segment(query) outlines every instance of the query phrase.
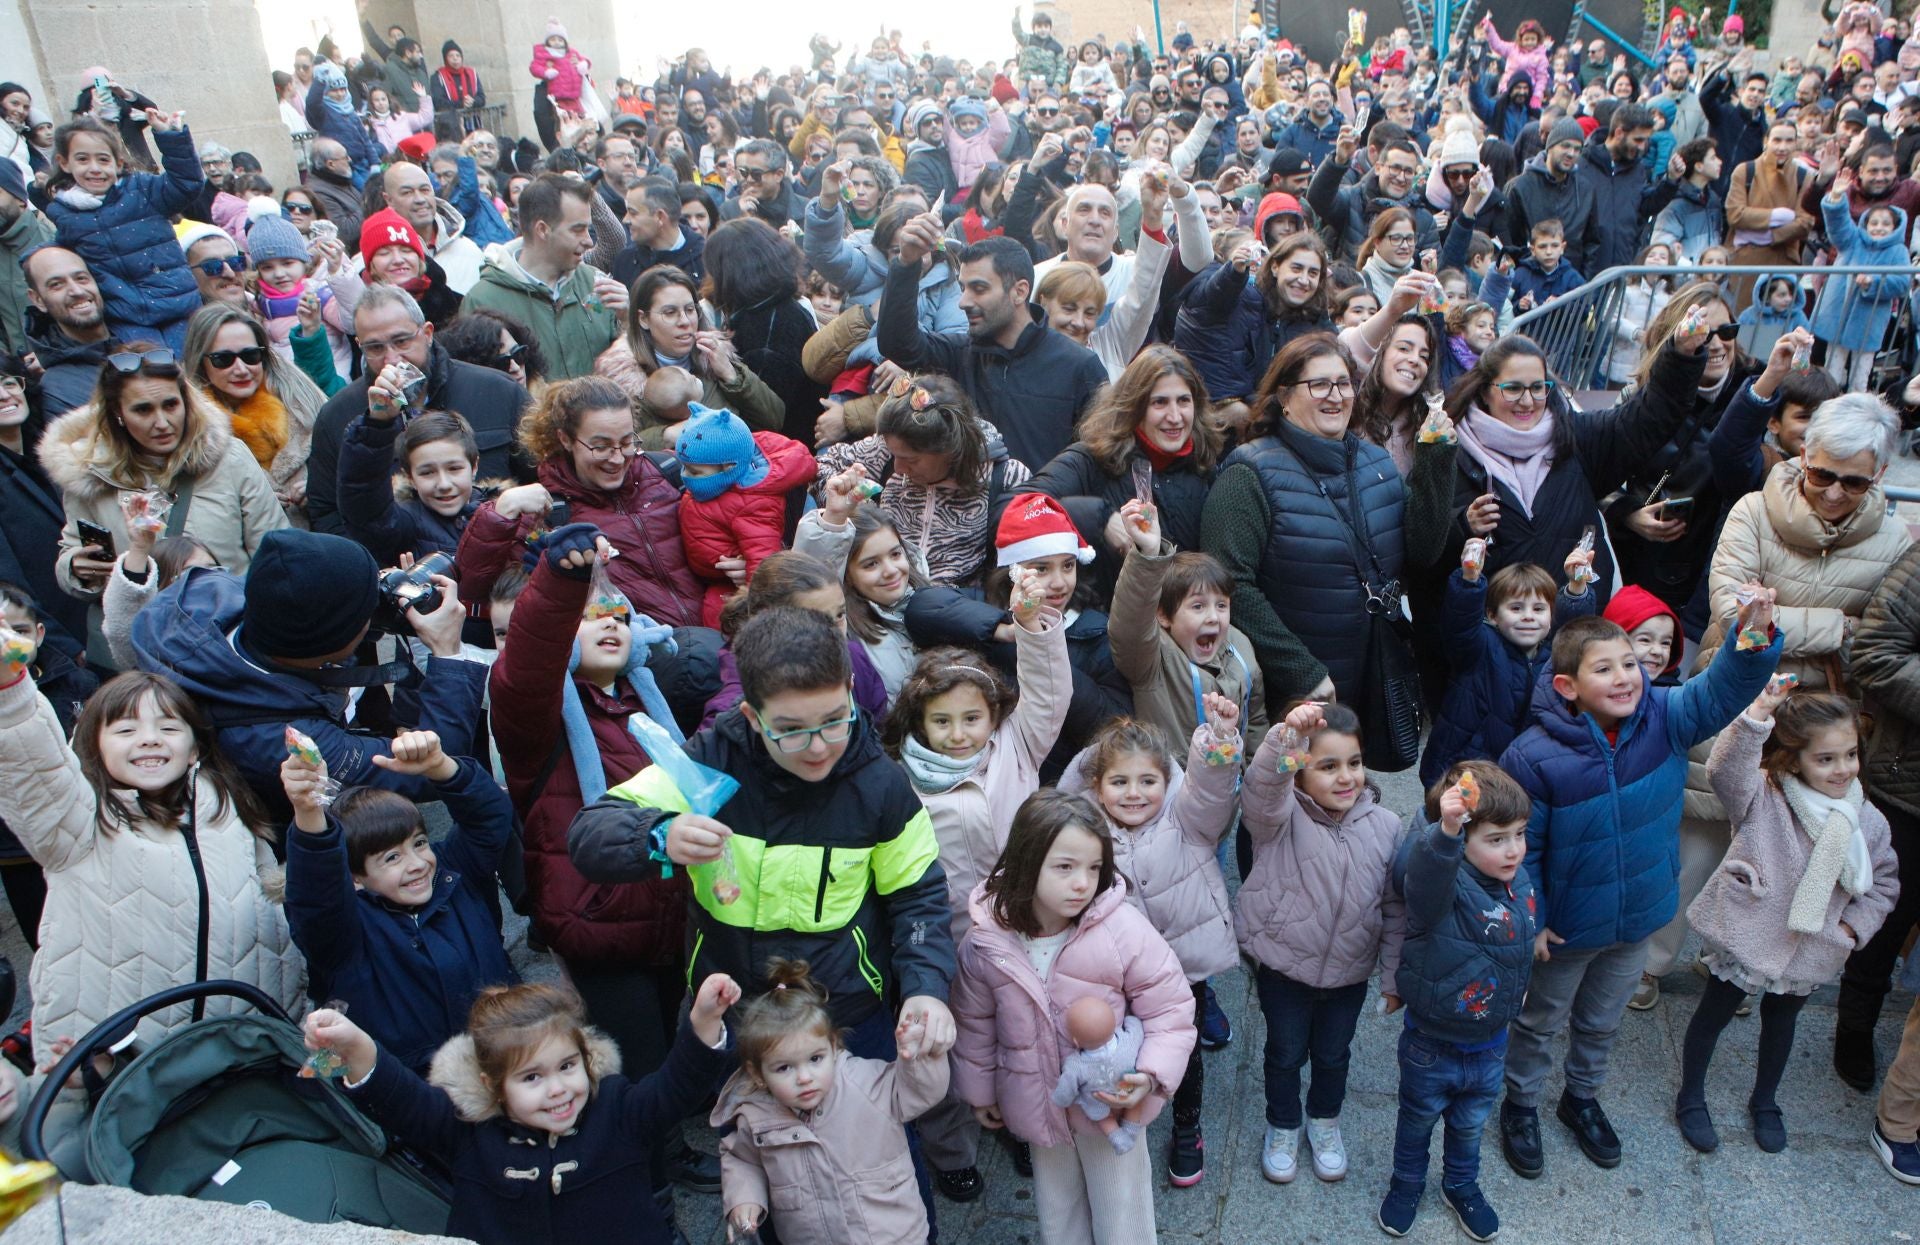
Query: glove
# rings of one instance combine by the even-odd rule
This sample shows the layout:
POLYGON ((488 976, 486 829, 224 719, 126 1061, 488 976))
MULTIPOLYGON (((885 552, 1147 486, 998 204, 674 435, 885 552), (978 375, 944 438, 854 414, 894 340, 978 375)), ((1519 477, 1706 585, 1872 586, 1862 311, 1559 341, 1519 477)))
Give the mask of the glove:
POLYGON ((545 557, 548 567, 557 574, 582 583, 590 579, 593 562, 576 567, 563 566, 562 561, 570 555, 579 552, 593 552, 602 533, 594 524, 582 522, 568 524, 552 531, 546 536, 545 557))

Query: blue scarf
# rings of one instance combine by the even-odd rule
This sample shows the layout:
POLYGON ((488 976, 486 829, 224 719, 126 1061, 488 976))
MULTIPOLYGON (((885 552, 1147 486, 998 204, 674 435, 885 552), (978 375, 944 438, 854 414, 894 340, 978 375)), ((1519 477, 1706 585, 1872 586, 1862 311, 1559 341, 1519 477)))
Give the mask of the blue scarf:
MULTIPOLYGON (((608 789, 603 762, 578 687, 571 676, 581 661, 581 650, 576 639, 569 663, 569 677, 563 685, 563 724, 567 743, 584 805, 598 800, 608 789)), ((654 678, 645 665, 651 644, 665 644, 669 652, 675 651, 671 628, 642 615, 633 618, 631 655, 628 664, 616 678, 615 689, 623 679, 641 699, 646 715, 671 734, 678 743, 685 741, 654 678)))

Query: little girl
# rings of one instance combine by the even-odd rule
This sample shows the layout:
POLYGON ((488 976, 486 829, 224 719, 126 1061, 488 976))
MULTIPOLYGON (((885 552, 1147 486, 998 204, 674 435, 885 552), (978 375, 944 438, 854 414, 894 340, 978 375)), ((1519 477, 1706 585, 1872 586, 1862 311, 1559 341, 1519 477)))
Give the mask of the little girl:
MULTIPOLYGON (((1816 337, 1829 343, 1827 371, 1850 391, 1867 391, 1875 357, 1884 342, 1895 311, 1912 286, 1910 276, 1861 274, 1828 278, 1814 310, 1812 325, 1816 337)), ((1832 189, 1820 202, 1827 235, 1837 251, 1836 264, 1908 267, 1906 212, 1888 203, 1867 207, 1856 224, 1849 210, 1849 195, 1858 183, 1854 170, 1842 168, 1832 189)))
POLYGON ((571 48, 564 27, 556 17, 550 17, 547 23, 544 42, 534 47, 530 70, 532 76, 546 84, 550 101, 558 111, 570 117, 584 116, 582 98, 591 64, 588 58, 571 48))
POLYGON ((1118 1155, 1097 1126, 1075 1108, 1058 1109, 1050 1098, 1072 1044, 1057 1019, 1079 997, 1099 998, 1120 1014, 1139 1018, 1145 1033, 1134 1074, 1121 1079, 1126 1091, 1106 1096, 1107 1105, 1122 1111, 1146 1103, 1145 1121, 1177 1087, 1196 1040, 1192 998, 1176 955, 1148 920, 1126 902, 1103 815, 1083 797, 1044 789, 1025 800, 1013 820, 1007 844, 991 874, 969 897, 973 928, 961 943, 950 1002, 959 1031, 953 1053, 953 1084, 984 1127, 1009 1130, 1032 1145, 1035 1205, 1046 1245, 1151 1245, 1156 1239, 1150 1167, 1144 1145, 1118 1155))
MULTIPOLYGON (((845 636, 847 632, 846 596, 838 579, 824 562, 796 550, 786 550, 767 556, 755 570, 746 589, 737 592, 720 614, 719 629, 729 642, 751 616, 784 604, 825 614, 845 636)), ((853 672, 854 701, 877 720, 885 713, 887 700, 884 685, 860 642, 849 637, 848 650, 853 672)), ((730 645, 719 653, 720 690, 706 704, 701 726, 710 726, 717 717, 742 699, 737 666, 730 645)))
POLYGON ((1535 110, 1544 107, 1546 85, 1551 81, 1550 67, 1553 42, 1538 21, 1530 19, 1521 22, 1511 43, 1501 38, 1490 14, 1482 17, 1479 28, 1489 45, 1504 60, 1505 68, 1496 95, 1505 96, 1516 74, 1525 72, 1533 85, 1531 105, 1535 110))
POLYGON ((937 1045, 916 1056, 907 1021, 896 1031, 897 1057, 893 1062, 850 1055, 829 1016, 826 990, 811 979, 806 962, 775 959, 769 965, 770 988, 743 1008, 735 1036, 741 1067, 722 1090, 710 1122, 725 1133, 721 1145, 723 1211, 734 1233, 757 1232, 772 1209, 773 1227, 783 1245, 882 1245, 928 1238, 926 1207, 914 1192, 914 1169, 904 1125, 941 1102, 949 1085, 947 1050, 937 1045))
MULTIPOLYGON (((1163 731, 1125 717, 1110 724, 1069 768, 1061 790, 1084 790, 1104 812, 1127 902, 1145 915, 1176 952, 1191 990, 1196 1028, 1205 1020, 1207 978, 1238 965, 1231 910, 1217 847, 1233 820, 1242 749, 1239 706, 1220 694, 1204 695, 1205 721, 1193 732, 1184 772, 1176 763, 1163 731)), ((1201 1130, 1203 1073, 1200 1048, 1196 1044, 1173 1102, 1174 1117, 1168 1176, 1175 1187, 1191 1187, 1204 1177, 1204 1146, 1201 1130)))
POLYGON ((572 1241, 667 1245, 674 1232, 650 1195, 647 1160, 660 1132, 693 1112, 728 1072, 734 1059, 722 1015, 741 997, 738 985, 722 973, 704 979, 662 1067, 636 1082, 620 1075, 620 1054, 611 1039, 587 1024, 580 999, 566 988, 543 984, 490 988, 473 1004, 467 1033, 452 1039, 434 1056, 429 1080, 422 1080, 339 1011, 320 1009, 305 1019, 306 1045, 344 1060, 343 1087, 369 1114, 408 1143, 442 1162, 453 1174, 456 1191, 446 1232, 487 1245, 572 1241))
POLYGON ((1400 819, 1380 806, 1365 773, 1358 717, 1346 704, 1305 702, 1290 710, 1283 729, 1271 730, 1244 776, 1243 821, 1253 843, 1254 865, 1238 895, 1236 929, 1241 949, 1255 961, 1259 1002, 1268 1027, 1265 1056, 1266 1130, 1262 1163, 1265 1178, 1280 1184, 1294 1180, 1301 1123, 1300 1070, 1311 1058, 1313 1077, 1306 1105, 1306 1129, 1316 1177, 1330 1181, 1344 1177, 1348 1164, 1337 1118, 1345 1097, 1349 1048, 1376 963, 1388 1011, 1398 1009, 1394 978, 1404 926, 1404 904, 1391 886, 1391 867, 1401 835, 1400 819))
MULTIPOLYGON (((1624 384, 1631 380, 1642 359, 1646 328, 1665 308, 1672 296, 1671 279, 1661 275, 1648 274, 1628 279, 1623 285, 1620 308, 1605 366, 1608 379, 1616 384, 1624 384)), ((1672 249, 1666 243, 1653 243, 1645 248, 1633 262, 1637 266, 1673 266, 1672 249)))
POLYGON ((186 322, 201 303, 199 291, 168 218, 194 203, 205 182, 192 139, 178 112, 170 117, 150 108, 146 115, 166 172, 123 175, 129 160, 118 133, 89 116, 79 118, 59 128, 54 146, 59 171, 49 186, 48 215, 57 228, 56 244, 82 256, 98 285, 109 330, 119 341, 162 340, 178 355, 184 351, 186 322))
POLYGON ((1684 1038, 1681 1086, 1674 1111, 1684 1137, 1697 1151, 1712 1152, 1719 1143, 1705 1101, 1705 1079, 1717 1040, 1748 992, 1763 994, 1756 1077, 1748 1105, 1756 1145, 1772 1154, 1788 1143, 1775 1094, 1791 1053, 1796 1018, 1813 991, 1837 978, 1851 952, 1875 936, 1898 895, 1897 868, 1887 819, 1861 795, 1860 715, 1846 698, 1824 693, 1791 694, 1793 676, 1775 676, 1749 708, 1718 736, 1706 770, 1735 831, 1725 859, 1686 912, 1703 941, 1702 959, 1711 975, 1684 1038))
POLYGON ((859 640, 884 683, 889 702, 896 699, 918 656, 906 628, 905 609, 910 596, 929 585, 891 517, 876 505, 861 505, 860 484, 867 478, 864 467, 857 463, 829 478, 822 487, 822 505, 801 517, 794 539, 794 550, 810 554, 829 566, 842 566, 848 630, 859 640))
MULTIPOLYGON (((336 239, 310 243, 283 215, 254 215, 248 226, 246 245, 259 279, 254 304, 276 352, 293 363, 291 335, 299 323, 302 300, 310 297, 318 303, 320 318, 326 332, 338 375, 349 375, 352 359, 352 312, 364 287, 360 278, 346 272, 345 251, 336 239), (313 251, 320 251, 321 261, 315 268, 313 251)), ((270 208, 272 200, 258 200, 270 208)))

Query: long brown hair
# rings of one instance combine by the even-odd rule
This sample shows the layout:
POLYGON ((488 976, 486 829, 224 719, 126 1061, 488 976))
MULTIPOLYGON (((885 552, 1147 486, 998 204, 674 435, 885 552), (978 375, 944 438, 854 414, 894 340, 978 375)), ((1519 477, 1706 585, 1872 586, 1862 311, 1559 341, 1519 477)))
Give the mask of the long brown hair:
POLYGON ((1388 335, 1356 389, 1352 426, 1365 440, 1384 447, 1393 436, 1397 426, 1420 423, 1425 414, 1425 404, 1420 395, 1438 391, 1442 343, 1431 319, 1417 311, 1404 314, 1389 326, 1388 335), (1429 350, 1428 369, 1419 393, 1404 398, 1388 393, 1383 383, 1393 335, 1405 328, 1415 328, 1421 333, 1429 350))
POLYGON ((1509 334, 1495 341, 1480 357, 1475 366, 1454 383, 1446 404, 1448 416, 1459 425, 1475 407, 1487 411, 1486 392, 1496 382, 1507 363, 1516 358, 1531 358, 1539 361, 1547 379, 1555 382, 1555 388, 1546 401, 1554 416, 1553 447, 1556 456, 1563 459, 1572 456, 1575 450, 1571 420, 1565 417, 1569 409, 1548 357, 1531 338, 1523 334, 1509 334))
POLYGON ((1330 300, 1330 274, 1331 260, 1325 245, 1313 231, 1303 230, 1280 241, 1259 268, 1255 284, 1263 296, 1267 313, 1273 319, 1291 322, 1318 323, 1327 319, 1330 300), (1285 258, 1303 249, 1312 251, 1321 263, 1320 279, 1315 294, 1304 304, 1297 307, 1288 303, 1281 297, 1276 269, 1285 258))
POLYGON ((768 609, 792 603, 794 596, 838 585, 832 570, 819 559, 803 552, 787 549, 771 553, 757 565, 747 585, 735 591, 722 607, 718 628, 729 642, 749 618, 768 609))
MULTIPOLYGON (((698 315, 700 296, 698 286, 691 276, 673 265, 657 264, 640 273, 631 286, 626 318, 626 341, 642 372, 650 375, 660 367, 650 334, 641 320, 650 313, 653 300, 664 290, 675 286, 685 289, 691 297, 698 315)), ((706 362, 697 349, 690 354, 686 367, 696 376, 706 379, 706 362)))
POLYGON ((952 454, 950 473, 955 499, 969 499, 986 491, 990 474, 985 433, 964 391, 953 380, 935 373, 915 377, 903 394, 886 397, 876 416, 876 433, 882 437, 897 436, 915 453, 952 454))
POLYGON ((1102 469, 1112 477, 1124 476, 1137 446, 1136 432, 1144 420, 1155 387, 1168 375, 1178 376, 1193 395, 1195 415, 1190 429, 1192 452, 1190 459, 1193 469, 1203 475, 1213 469, 1221 454, 1221 433, 1201 415, 1207 410, 1209 401, 1204 382, 1187 356, 1169 345, 1155 344, 1145 347, 1099 397, 1082 422, 1080 434, 1102 469))
POLYGON ((1363 268, 1383 241, 1387 233, 1398 223, 1403 223, 1417 232, 1417 220, 1408 208, 1395 206, 1380 212, 1374 219, 1365 238, 1356 255, 1356 267, 1363 268))
POLYGON ((163 675, 136 671, 119 675, 102 686, 86 704, 76 722, 72 747, 95 797, 95 828, 105 837, 133 827, 137 819, 173 827, 195 806, 197 777, 205 776, 215 795, 215 816, 224 816, 231 809, 256 837, 272 843, 275 835, 246 783, 218 749, 214 728, 196 703, 179 685, 163 675), (131 797, 132 811, 107 771, 100 743, 102 732, 116 722, 136 717, 149 696, 160 713, 181 720, 192 734, 195 760, 181 777, 161 792, 134 792, 131 797))
POLYGON ((1335 357, 1345 365, 1350 377, 1353 369, 1350 355, 1331 332, 1316 332, 1294 338, 1277 352, 1261 380, 1252 401, 1252 417, 1244 435, 1246 440, 1273 433, 1279 423, 1285 421, 1283 391, 1297 383, 1309 364, 1322 357, 1335 357))
MULTIPOLYGON (((189 382, 178 364, 143 364, 134 374, 123 373, 109 364, 102 364, 87 419, 84 443, 79 448, 81 458, 123 487, 157 487, 173 490, 189 459, 199 453, 210 428, 229 424, 228 416, 200 388, 189 382), (124 425, 121 407, 127 385, 136 378, 170 381, 178 387, 182 402, 182 427, 178 442, 154 474, 142 462, 143 451, 124 425)), ((124 351, 143 355, 167 349, 158 343, 142 341, 125 345, 124 351)))
POLYGON ((1761 766, 1777 789, 1787 776, 1795 776, 1800 752, 1809 745, 1814 735, 1832 726, 1849 725, 1854 730, 1857 742, 1864 748, 1865 728, 1858 708, 1844 696, 1819 692, 1794 692, 1775 710, 1772 732, 1763 745, 1761 766))
POLYGON ((849 629, 866 643, 877 643, 884 639, 890 626, 878 613, 876 606, 857 591, 852 580, 853 567, 863 557, 866 543, 881 532, 891 532, 907 551, 908 583, 914 591, 929 586, 929 582, 920 569, 891 515, 876 504, 864 503, 855 508, 850 520, 854 533, 844 564, 842 582, 849 629))
POLYGON ((1044 787, 1027 798, 1016 811, 1005 847, 984 883, 994 919, 1005 928, 1028 938, 1041 936, 1041 928, 1033 910, 1037 881, 1055 841, 1064 830, 1075 826, 1094 836, 1101 843, 1102 859, 1096 896, 1112 887, 1116 873, 1111 837, 1104 815, 1086 797, 1044 787))

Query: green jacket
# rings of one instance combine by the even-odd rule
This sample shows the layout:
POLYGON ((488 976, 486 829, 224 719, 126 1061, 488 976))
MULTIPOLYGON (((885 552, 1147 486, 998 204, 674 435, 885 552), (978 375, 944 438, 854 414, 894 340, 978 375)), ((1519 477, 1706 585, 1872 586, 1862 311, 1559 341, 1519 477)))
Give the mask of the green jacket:
POLYGON ((547 366, 547 379, 554 381, 592 375, 599 355, 611 344, 620 331, 618 317, 595 298, 592 287, 599 270, 582 262, 562 284, 557 296, 553 290, 527 273, 519 261, 522 240, 489 245, 478 281, 464 296, 463 309, 487 309, 509 316, 528 326, 536 337, 547 366))
POLYGON ((26 337, 24 322, 28 306, 27 283, 19 260, 21 256, 37 247, 54 241, 56 230, 43 214, 27 206, 9 227, 0 232, 0 347, 16 355, 27 353, 30 349, 26 337))

